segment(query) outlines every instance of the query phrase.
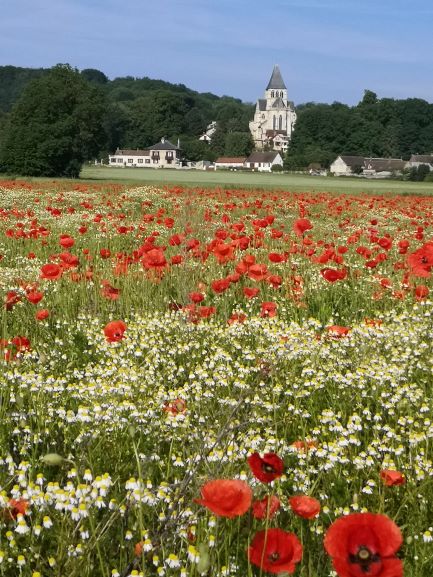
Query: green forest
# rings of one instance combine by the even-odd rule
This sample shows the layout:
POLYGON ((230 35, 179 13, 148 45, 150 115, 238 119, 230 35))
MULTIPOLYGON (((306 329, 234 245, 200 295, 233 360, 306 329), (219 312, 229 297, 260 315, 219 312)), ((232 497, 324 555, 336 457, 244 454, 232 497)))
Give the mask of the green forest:
MULTIPOLYGON (((213 160, 219 155, 237 156, 250 154, 254 145, 247 126, 254 113, 254 105, 232 97, 196 92, 183 85, 147 78, 122 77, 111 80, 101 71, 94 69, 78 70, 65 63, 49 69, 37 69, 0 66, 0 171, 12 174, 43 176, 78 176, 82 163, 93 158, 105 158, 117 148, 143 148, 154 144, 164 137, 175 142, 180 139, 183 156, 188 160, 213 160), (210 145, 197 139, 211 121, 217 121, 217 128, 210 145)), ((297 106, 298 119, 291 144, 285 160, 285 167, 290 170, 303 169, 311 163, 318 163, 326 167, 340 154, 409 159, 410 154, 428 154, 433 152, 433 104, 414 98, 399 100, 391 98, 379 99, 374 92, 366 90, 359 104, 351 106, 337 102, 326 104, 311 102, 297 106)))

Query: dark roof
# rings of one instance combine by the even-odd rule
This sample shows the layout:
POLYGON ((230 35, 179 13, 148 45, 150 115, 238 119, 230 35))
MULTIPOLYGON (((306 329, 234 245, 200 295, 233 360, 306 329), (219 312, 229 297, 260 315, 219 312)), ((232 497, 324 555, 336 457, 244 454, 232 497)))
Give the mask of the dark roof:
POLYGON ((158 143, 149 147, 148 146, 148 150, 179 150, 181 149, 170 142, 170 141, 162 139, 161 142, 158 143))
POLYGON ((278 130, 268 129, 266 131, 266 136, 270 138, 274 138, 275 136, 280 135, 287 136, 287 132, 282 130, 278 130))
POLYGON ((416 162, 420 163, 433 164, 433 155, 412 155, 410 159, 410 162, 416 162))
POLYGON ((275 65, 269 82, 267 87, 266 90, 275 89, 286 89, 286 86, 284 82, 278 65, 275 65))
POLYGON ((246 157, 220 157, 216 159, 215 163, 232 163, 243 164, 245 161, 246 157))
POLYGON ((340 158, 344 161, 346 165, 351 166, 349 167, 363 166, 365 159, 364 157, 360 156, 352 156, 340 155, 340 158))
POLYGON ((150 154, 149 150, 148 149, 144 150, 136 149, 117 149, 114 155, 119 156, 119 155, 124 156, 149 156, 150 154))
POLYGON ((286 106, 284 102, 281 97, 278 97, 274 102, 272 105, 272 108, 286 108, 286 106))
POLYGON ((259 110, 262 111, 266 111, 266 106, 267 102, 266 99, 259 99, 258 102, 259 110))
POLYGON ((387 158, 365 158, 365 166, 367 169, 374 170, 377 172, 388 171, 396 171, 405 169, 406 162, 401 159, 387 158))
POLYGON ((274 151, 271 151, 267 152, 255 152, 250 155, 246 160, 247 163, 269 163, 274 161, 276 157, 279 153, 274 151))

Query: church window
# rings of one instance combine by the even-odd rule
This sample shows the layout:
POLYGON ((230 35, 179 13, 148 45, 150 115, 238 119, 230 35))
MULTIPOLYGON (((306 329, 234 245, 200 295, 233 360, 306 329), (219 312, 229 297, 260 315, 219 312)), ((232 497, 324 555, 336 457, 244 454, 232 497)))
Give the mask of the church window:
POLYGON ((273 119, 273 130, 276 130, 276 123, 277 125, 276 121, 276 117, 274 114, 273 119))
POLYGON ((282 115, 280 115, 279 118, 279 130, 282 130, 282 115))
POLYGON ((271 96, 273 99, 274 95, 274 91, 271 91, 271 96))

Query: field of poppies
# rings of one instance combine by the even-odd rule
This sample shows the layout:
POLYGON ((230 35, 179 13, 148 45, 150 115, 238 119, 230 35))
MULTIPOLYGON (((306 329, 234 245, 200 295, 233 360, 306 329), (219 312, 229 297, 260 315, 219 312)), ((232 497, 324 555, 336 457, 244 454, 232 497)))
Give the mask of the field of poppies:
POLYGON ((433 575, 433 324, 431 271, 433 267, 433 197, 210 189, 51 182, 0 181, 0 289, 1 295, 0 368, 0 577, 127 577, 140 576, 195 577, 247 577, 274 574, 307 577, 421 577, 433 575))

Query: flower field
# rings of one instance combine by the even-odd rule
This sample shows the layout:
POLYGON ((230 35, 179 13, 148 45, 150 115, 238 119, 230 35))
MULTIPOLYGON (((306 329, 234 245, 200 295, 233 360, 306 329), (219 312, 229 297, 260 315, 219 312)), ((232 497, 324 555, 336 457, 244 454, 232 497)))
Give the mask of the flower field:
POLYGON ((261 575, 420 577, 433 575, 433 324, 431 271, 433 267, 433 197, 269 191, 166 188, 48 182, 33 183, 0 181, 0 291, 1 297, 0 368, 0 577, 257 576, 261 575))

